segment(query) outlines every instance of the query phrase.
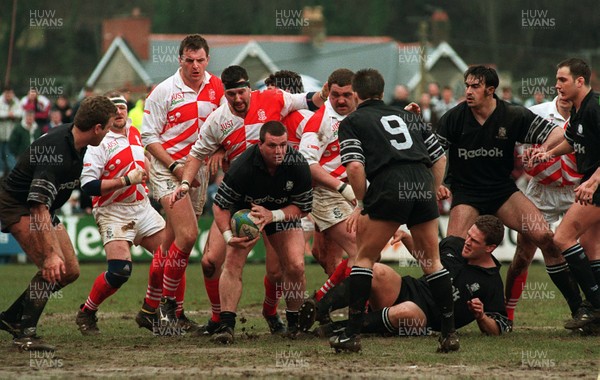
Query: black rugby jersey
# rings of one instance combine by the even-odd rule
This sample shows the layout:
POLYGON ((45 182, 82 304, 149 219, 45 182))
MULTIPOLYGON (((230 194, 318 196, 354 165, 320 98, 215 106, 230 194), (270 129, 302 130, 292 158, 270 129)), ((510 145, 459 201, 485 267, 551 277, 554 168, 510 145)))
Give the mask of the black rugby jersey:
POLYGON ((571 112, 571 117, 565 133, 565 137, 574 150, 576 158, 578 172, 584 175, 584 180, 590 177, 593 173, 600 165, 600 100, 598 94, 590 91, 583 100, 580 108, 578 112, 573 109, 571 112))
POLYGON ((312 179, 308 164, 302 155, 288 145, 286 154, 282 163, 278 166, 275 175, 271 176, 260 153, 258 145, 254 145, 241 154, 232 164, 219 187, 214 201, 220 208, 229 210, 233 213, 238 210, 251 208, 251 202, 271 210, 279 209, 291 204, 296 205, 302 212, 310 212, 312 208, 312 179))
POLYGON ((69 200, 73 189, 79 188, 79 180, 83 166, 83 157, 87 148, 83 148, 80 152, 76 151, 72 131, 73 123, 62 125, 52 129, 46 134, 35 140, 25 152, 19 156, 16 166, 1 184, 2 191, 6 191, 12 197, 23 204, 41 203, 47 206, 52 214, 69 200))
POLYGON ((514 166, 514 151, 516 142, 541 144, 556 126, 524 107, 507 103, 494 96, 496 103, 496 108, 483 125, 479 124, 466 102, 463 102, 444 114, 439 122, 437 132, 438 138, 444 149, 448 149, 448 170, 445 182, 452 187, 467 188, 479 192, 514 183, 510 176, 514 166))
POLYGON ((429 167, 445 154, 436 137, 421 118, 411 113, 392 106, 385 105, 382 100, 367 100, 359 105, 355 111, 349 115, 340 123, 339 134, 341 161, 344 166, 353 161, 361 162, 365 167, 365 171, 368 179, 372 180, 380 170, 388 166, 403 163, 422 163, 429 167))
MULTIPOLYGON (((455 326, 459 329, 475 320, 474 316, 467 306, 467 301, 473 298, 479 298, 483 304, 485 314, 496 322, 502 332, 508 331, 508 320, 504 300, 504 288, 500 272, 501 264, 492 256, 496 266, 492 269, 468 264, 466 259, 461 256, 465 240, 461 238, 451 236, 443 239, 440 243, 440 257, 442 264, 449 272, 452 278, 455 326)), ((424 276, 418 280, 427 283, 424 276)))

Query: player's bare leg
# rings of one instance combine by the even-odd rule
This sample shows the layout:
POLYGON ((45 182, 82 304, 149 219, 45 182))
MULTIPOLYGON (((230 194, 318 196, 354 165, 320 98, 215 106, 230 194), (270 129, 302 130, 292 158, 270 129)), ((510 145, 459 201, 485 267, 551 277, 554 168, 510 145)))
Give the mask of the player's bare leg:
POLYGON ((560 250, 553 241, 553 233, 548 224, 539 210, 535 205, 520 192, 515 192, 500 208, 496 214, 501 221, 508 227, 522 234, 542 250, 547 271, 551 279, 566 299, 572 314, 578 310, 582 301, 577 284, 566 261, 560 254, 560 250))
POLYGON ((478 216, 479 216, 479 212, 473 207, 465 204, 460 204, 451 208, 449 218, 446 236, 456 236, 461 238, 466 239, 468 230, 473 224, 478 216))
POLYGON ((517 234, 517 243, 514 257, 507 271, 505 289, 505 299, 508 318, 512 323, 514 319, 514 311, 522 293, 527 280, 528 270, 537 249, 537 247, 532 241, 521 234, 517 234))
POLYGON ((283 283, 283 272, 280 263, 280 258, 272 245, 268 239, 262 239, 265 247, 266 273, 264 278, 265 296, 263 306, 262 314, 267 322, 271 334, 285 334, 287 331, 286 327, 279 315, 277 309, 281 295, 284 294, 283 283))
POLYGON ((442 266, 439 255, 439 245, 437 236, 438 228, 438 218, 409 227, 413 242, 414 248, 413 255, 417 260, 424 273, 431 291, 433 299, 440 310, 442 315, 441 326, 441 334, 439 342, 438 352, 447 352, 458 351, 460 346, 458 338, 455 331, 454 322, 454 314, 452 288, 452 284, 450 273, 442 266))
POLYGON ((373 275, 373 264, 379 260, 381 251, 401 224, 396 222, 371 219, 368 215, 359 215, 357 222, 357 229, 356 238, 358 250, 358 255, 349 277, 349 321, 345 332, 339 336, 330 339, 330 346, 338 352, 342 350, 357 352, 361 350, 360 333, 364 320, 364 314, 365 304, 370 295, 373 275))
POLYGON ((578 243, 578 239, 586 234, 591 234, 599 231, 600 219, 600 213, 595 205, 583 205, 575 203, 569 208, 557 230, 553 240, 562 252, 562 256, 566 259, 573 274, 591 307, 583 307, 574 315, 574 319, 566 323, 565 327, 571 329, 575 329, 583 327, 592 322, 596 322, 600 320, 600 287, 597 282, 588 257, 582 245, 578 243))
POLYGON ((288 335, 293 338, 298 334, 298 314, 300 307, 307 296, 306 291, 306 283, 304 263, 303 234, 301 229, 288 229, 268 236, 267 238, 278 255, 281 269, 283 273, 282 294, 286 301, 286 317, 288 324, 288 335))
POLYGON ((220 284, 219 283, 225 259, 226 245, 224 240, 214 220, 211 225, 203 253, 201 262, 204 279, 205 288, 211 305, 211 316, 206 325, 202 326, 199 332, 202 335, 212 335, 219 326, 220 321, 221 303, 219 291, 220 284))

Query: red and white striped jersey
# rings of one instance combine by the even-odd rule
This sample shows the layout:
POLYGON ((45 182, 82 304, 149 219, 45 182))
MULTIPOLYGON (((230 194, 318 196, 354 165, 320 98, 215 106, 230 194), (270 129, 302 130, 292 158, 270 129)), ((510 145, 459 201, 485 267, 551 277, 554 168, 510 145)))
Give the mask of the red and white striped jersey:
POLYGON ((309 165, 318 164, 327 172, 335 178, 346 181, 347 176, 345 167, 341 164, 340 149, 338 138, 338 131, 340 123, 346 116, 339 115, 333 108, 328 100, 324 106, 319 109, 308 122, 303 133, 300 144, 300 151, 307 161, 309 165))
POLYGON ((160 143, 164 149, 168 152, 172 159, 178 161, 187 156, 192 146, 198 138, 199 130, 206 119, 221 104, 225 102, 223 85, 219 78, 205 71, 205 78, 198 93, 185 85, 178 70, 174 75, 160 83, 147 97, 145 104, 142 126, 142 140, 145 146, 154 143, 160 143))
MULTIPOLYGON (((541 162, 535 165, 531 168, 526 167, 526 172, 534 178, 532 179, 544 185, 559 187, 563 186, 578 185, 582 176, 577 171, 577 167, 574 153, 568 154, 553 158, 546 162, 541 162)), ((556 97, 551 101, 529 107, 531 111, 551 122, 566 129, 568 122, 559 112, 556 105, 557 99, 556 97)))
POLYGON ((300 143, 304 129, 308 121, 314 114, 314 112, 307 110, 302 109, 297 111, 292 112, 283 118, 282 122, 285 126, 287 130, 288 136, 288 144, 298 151, 300 143))
POLYGON ((225 149, 227 161, 231 162, 249 147, 258 143, 260 127, 267 121, 280 121, 291 112, 300 109, 307 109, 306 94, 292 94, 276 89, 269 89, 261 91, 252 91, 250 99, 249 109, 245 118, 238 117, 232 113, 228 104, 223 104, 208 117, 202 126, 199 137, 189 153, 201 161, 212 154, 221 146, 225 149))
MULTIPOLYGON (((109 131, 97 147, 89 146, 84 157, 83 169, 81 175, 81 182, 82 186, 94 180, 104 180, 122 177, 137 168, 145 170, 145 157, 139 131, 128 121, 125 135, 119 134, 109 131)), ((139 185, 125 187, 104 195, 92 197, 93 207, 99 207, 108 205, 112 203, 132 203, 144 200, 147 196, 148 189, 143 181, 139 185)))

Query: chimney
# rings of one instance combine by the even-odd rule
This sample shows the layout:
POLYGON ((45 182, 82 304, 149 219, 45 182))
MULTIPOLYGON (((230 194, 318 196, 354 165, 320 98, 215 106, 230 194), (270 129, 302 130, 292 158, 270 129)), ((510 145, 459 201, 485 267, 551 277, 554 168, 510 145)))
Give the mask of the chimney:
POLYGON ((311 43, 316 47, 320 47, 323 45, 326 36, 325 19, 323 15, 323 7, 321 6, 309 7, 311 6, 307 6, 303 8, 303 18, 305 21, 305 25, 302 29, 302 33, 310 38, 311 43))
POLYGON ((103 38, 102 53, 106 52, 113 40, 119 36, 125 40, 137 56, 142 60, 149 60, 149 37, 151 30, 151 20, 141 15, 140 9, 136 7, 132 11, 131 16, 108 19, 102 22, 102 34, 103 38))
POLYGON ((448 15, 444 10, 438 9, 432 14, 431 19, 431 43, 435 46, 444 41, 448 41, 450 34, 450 24, 448 15))

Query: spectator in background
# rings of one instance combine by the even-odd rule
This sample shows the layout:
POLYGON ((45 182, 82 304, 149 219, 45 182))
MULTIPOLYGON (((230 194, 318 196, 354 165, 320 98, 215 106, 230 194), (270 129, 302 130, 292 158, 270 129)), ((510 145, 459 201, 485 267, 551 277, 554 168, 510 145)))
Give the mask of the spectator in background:
POLYGON ((412 101, 409 100, 410 94, 410 90, 406 86, 402 84, 398 84, 395 88, 394 93, 394 97, 389 105, 399 107, 403 109, 412 101))
POLYGON ((55 103, 52 108, 60 111, 62 123, 69 123, 73 121, 74 114, 73 110, 68 99, 65 95, 59 95, 55 103))
POLYGON ((442 99, 435 105, 434 110, 438 119, 439 119, 449 110, 454 107, 458 104, 454 96, 453 90, 449 86, 445 86, 442 91, 442 99))
POLYGON ((41 129, 35 119, 35 112, 29 110, 24 112, 26 113, 20 123, 16 124, 10 136, 9 145, 10 153, 15 157, 17 157, 27 150, 33 141, 40 137, 42 133, 41 129))
POLYGON ((434 110, 436 107, 437 103, 441 101, 440 88, 438 83, 436 82, 430 82, 428 85, 428 92, 430 96, 431 101, 430 99, 431 106, 434 110))
POLYGON ((529 108, 529 107, 540 104, 546 102, 546 99, 544 95, 541 91, 536 91, 533 96, 525 101, 524 106, 529 108))
POLYGON ((51 105, 50 100, 46 97, 39 94, 35 88, 31 88, 26 96, 21 99, 21 106, 24 112, 29 111, 34 112, 35 121, 40 128, 44 127, 48 124, 49 120, 49 113, 51 105))
POLYGON ((421 109, 421 115, 424 121, 429 124, 434 132, 437 130, 437 126, 438 118, 431 105, 431 96, 427 93, 423 93, 420 98, 419 105, 421 109))
POLYGON ((94 88, 90 86, 85 86, 83 90, 84 91, 83 98, 82 98, 73 106, 73 110, 72 113, 74 119, 75 115, 81 104, 81 103, 84 99, 94 95, 94 88))
POLYGON ((55 108, 53 108, 50 112, 50 121, 45 128, 42 128, 42 133, 46 133, 53 128, 54 128, 60 125, 65 124, 62 119, 62 115, 61 111, 55 108))
POLYGON ((512 89, 510 86, 503 86, 501 90, 502 96, 501 94, 501 99, 509 103, 518 105, 522 105, 522 102, 517 98, 513 96, 512 89))
POLYGON ((15 157, 13 157, 9 150, 9 139, 15 125, 22 118, 22 111, 20 103, 15 97, 14 91, 10 87, 6 87, 0 98, 0 177, 12 170, 15 164, 15 157))

